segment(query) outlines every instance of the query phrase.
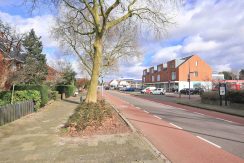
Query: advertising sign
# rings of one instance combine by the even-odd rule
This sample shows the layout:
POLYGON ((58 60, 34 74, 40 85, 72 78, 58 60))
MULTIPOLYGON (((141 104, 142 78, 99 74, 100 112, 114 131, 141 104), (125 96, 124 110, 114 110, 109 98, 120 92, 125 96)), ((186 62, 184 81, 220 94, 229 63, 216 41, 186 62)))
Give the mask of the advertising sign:
POLYGON ((221 96, 224 96, 226 94, 225 89, 225 87, 223 86, 220 87, 220 92, 219 92, 221 96))

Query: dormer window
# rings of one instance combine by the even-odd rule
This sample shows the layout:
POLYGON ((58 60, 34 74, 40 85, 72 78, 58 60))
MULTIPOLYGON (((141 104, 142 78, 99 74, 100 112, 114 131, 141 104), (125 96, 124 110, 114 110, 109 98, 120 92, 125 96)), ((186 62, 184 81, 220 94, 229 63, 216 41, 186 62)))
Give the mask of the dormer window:
POLYGON ((159 73, 161 70, 161 66, 158 66, 157 69, 159 73))

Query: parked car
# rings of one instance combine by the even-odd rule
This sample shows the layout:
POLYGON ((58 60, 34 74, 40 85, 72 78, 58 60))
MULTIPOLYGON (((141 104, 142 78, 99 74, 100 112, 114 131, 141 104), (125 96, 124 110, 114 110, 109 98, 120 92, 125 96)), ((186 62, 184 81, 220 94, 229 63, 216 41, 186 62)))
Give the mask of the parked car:
POLYGON ((126 88, 125 91, 131 91, 129 92, 135 91, 135 88, 129 87, 131 88, 126 88))
POLYGON ((145 89, 141 90, 141 93, 144 94, 150 94, 152 91, 153 90, 157 89, 155 88, 157 87, 146 87, 145 89))
POLYGON ((152 94, 157 95, 164 95, 166 91, 164 88, 157 88, 153 90, 152 93, 152 94))
POLYGON ((182 88, 184 89, 180 90, 180 93, 183 94, 189 94, 190 91, 190 94, 194 94, 194 89, 190 89, 189 91, 189 88, 182 88))
POLYGON ((195 88, 193 94, 200 94, 204 92, 204 89, 200 88, 195 88))
POLYGON ((119 91, 124 91, 128 88, 125 87, 119 87, 119 91))
POLYGON ((109 90, 111 88, 109 86, 105 86, 104 88, 105 90, 109 90))

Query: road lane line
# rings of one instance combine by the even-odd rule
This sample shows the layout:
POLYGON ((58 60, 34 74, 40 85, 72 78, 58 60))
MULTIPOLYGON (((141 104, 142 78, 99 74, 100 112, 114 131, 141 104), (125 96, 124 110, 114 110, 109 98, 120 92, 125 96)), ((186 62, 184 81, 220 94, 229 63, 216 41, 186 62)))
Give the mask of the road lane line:
POLYGON ((174 108, 177 109, 181 110, 186 111, 186 109, 178 108, 174 108))
POLYGON ((227 120, 223 120, 230 123, 235 123, 235 122, 227 120))
POLYGON ((204 116, 206 115, 203 114, 198 112, 194 112, 192 113, 198 114, 204 116))
POLYGON ((235 123, 235 122, 227 120, 220 118, 216 118, 216 119, 225 121, 231 123, 235 123))
POLYGON ((152 115, 155 117, 159 119, 163 119, 155 115, 152 115))
POLYGON ((144 110, 142 110, 146 113, 150 113, 148 111, 144 110))
POLYGON ((198 138, 214 146, 218 148, 220 148, 222 147, 214 143, 203 138, 199 136, 197 136, 198 138))
POLYGON ((179 129, 184 129, 172 123, 170 123, 170 124, 179 129))
POLYGON ((225 121, 225 119, 220 118, 216 118, 216 119, 225 121))

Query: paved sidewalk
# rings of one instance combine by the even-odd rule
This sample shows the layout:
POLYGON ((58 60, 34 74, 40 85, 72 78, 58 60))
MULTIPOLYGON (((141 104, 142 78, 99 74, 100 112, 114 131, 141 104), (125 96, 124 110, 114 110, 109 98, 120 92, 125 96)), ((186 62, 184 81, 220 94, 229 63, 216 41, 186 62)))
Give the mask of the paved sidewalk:
POLYGON ((66 137, 59 137, 60 128, 67 120, 77 106, 79 101, 79 97, 73 98, 73 97, 63 101, 57 101, 49 105, 43 110, 37 113, 32 114, 6 125, 0 127, 0 162, 75 162, 93 162, 97 163, 104 162, 141 162, 139 161, 148 162, 163 162, 158 158, 156 157, 149 145, 136 134, 132 133, 124 134, 99 136, 90 138, 66 137))
POLYGON ((201 140, 189 133, 181 130, 165 121, 158 118, 140 109, 135 107, 129 103, 122 100, 106 92, 106 97, 112 104, 116 106, 119 110, 132 124, 138 130, 149 140, 155 145, 157 149, 163 153, 169 160, 175 163, 179 162, 182 163, 206 163, 213 162, 219 163, 217 162, 226 163, 232 162, 239 163, 244 162, 242 159, 235 156, 225 151, 207 143, 201 140))

